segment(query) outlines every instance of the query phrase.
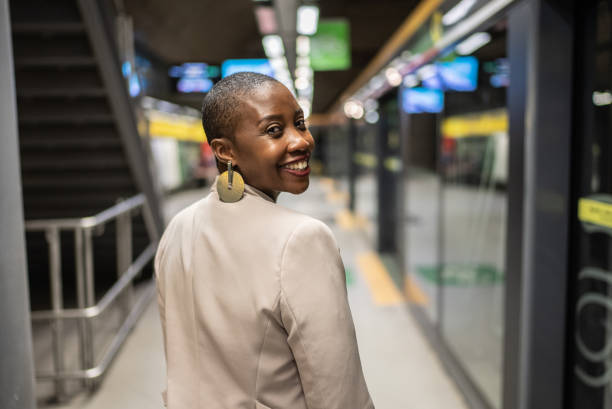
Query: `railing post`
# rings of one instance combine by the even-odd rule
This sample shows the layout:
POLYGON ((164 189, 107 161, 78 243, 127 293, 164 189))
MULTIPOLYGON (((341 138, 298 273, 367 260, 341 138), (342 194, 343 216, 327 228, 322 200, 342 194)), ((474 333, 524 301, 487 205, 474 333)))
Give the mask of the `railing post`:
MULTIPOLYGON (((91 226, 83 229, 84 237, 84 258, 85 264, 84 285, 85 307, 95 306, 95 289, 94 276, 92 230, 91 226)), ((85 351, 84 355, 86 367, 85 369, 93 368, 95 363, 94 339, 93 334, 92 320, 87 318, 84 321, 84 331, 85 337, 83 344, 85 347, 85 351)), ((95 386, 95 382, 91 381, 86 382, 88 388, 92 390, 95 386)))
MULTIPOLYGON (((116 242, 117 264, 117 276, 119 278, 125 273, 132 263, 133 257, 132 235, 131 212, 130 211, 118 216, 116 222, 116 242)), ((126 289, 122 301, 124 315, 126 318, 129 313, 133 295, 132 284, 126 289)))
MULTIPOLYGON (((75 265, 76 279, 77 301, 77 305, 80 310, 86 307, 85 286, 84 246, 83 243, 83 230, 81 227, 77 227, 74 232, 75 236, 75 265)), ((88 348, 87 319, 78 319, 78 331, 81 369, 87 369, 88 361, 88 348)))
MULTIPOLYGON (((56 227, 49 227, 46 231, 46 239, 48 243, 49 253, 49 264, 51 291, 51 298, 52 310, 55 312, 61 312, 63 308, 63 296, 61 266, 61 247, 59 229, 56 227)), ((62 319, 55 319, 52 323, 53 353, 54 369, 56 373, 63 372, 64 368, 64 357, 63 326, 62 319)), ((64 382, 58 378, 55 382, 56 399, 61 402, 65 396, 64 382)))

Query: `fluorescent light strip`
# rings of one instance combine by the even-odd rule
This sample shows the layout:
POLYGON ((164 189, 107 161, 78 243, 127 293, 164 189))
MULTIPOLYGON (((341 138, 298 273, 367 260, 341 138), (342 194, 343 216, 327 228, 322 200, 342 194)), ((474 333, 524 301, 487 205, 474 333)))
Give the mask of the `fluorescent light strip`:
POLYGON ((312 35, 316 33, 318 24, 319 12, 318 7, 309 5, 307 6, 300 6, 297 11, 297 32, 302 35, 312 35))
POLYGON ((284 56, 285 52, 282 40, 279 35, 267 35, 262 38, 262 42, 266 56, 271 59, 284 56))
POLYGON ((447 26, 453 25, 466 16, 471 9, 478 0, 462 0, 447 12, 442 18, 442 23, 447 26))
POLYGON ((455 49, 456 52, 461 55, 469 55, 483 46, 487 44, 491 41, 491 35, 486 32, 478 32, 473 34, 463 41, 456 46, 455 49))

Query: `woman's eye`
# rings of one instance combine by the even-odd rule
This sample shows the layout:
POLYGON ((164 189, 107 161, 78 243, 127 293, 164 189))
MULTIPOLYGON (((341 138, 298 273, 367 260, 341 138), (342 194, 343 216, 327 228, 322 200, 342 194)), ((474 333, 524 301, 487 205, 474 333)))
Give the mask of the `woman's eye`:
POLYGON ((301 130, 306 130, 306 123, 304 119, 301 119, 296 122, 296 127, 301 130))
POLYGON ((281 132, 282 130, 282 128, 281 127, 276 125, 277 126, 272 126, 268 128, 267 128, 266 132, 270 135, 275 135, 281 132))

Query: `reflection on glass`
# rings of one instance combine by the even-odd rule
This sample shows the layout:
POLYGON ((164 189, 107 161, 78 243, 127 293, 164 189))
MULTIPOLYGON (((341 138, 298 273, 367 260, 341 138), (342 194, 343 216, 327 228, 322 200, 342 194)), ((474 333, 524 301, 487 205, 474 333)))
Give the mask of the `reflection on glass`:
POLYGON ((377 193, 376 182, 376 170, 377 164, 376 147, 377 125, 362 124, 357 129, 356 151, 352 160, 357 164, 357 175, 355 183, 355 209, 356 217, 361 220, 365 221, 364 226, 369 240, 374 245, 376 241, 376 224, 378 217, 378 213, 376 197, 377 193))
POLYGON ((406 132, 408 136, 408 157, 405 162, 410 164, 405 183, 406 201, 406 213, 404 220, 406 243, 405 259, 404 264, 407 268, 406 287, 406 292, 413 302, 417 303, 423 307, 432 323, 438 322, 437 304, 438 300, 439 220, 439 198, 440 190, 439 177, 437 173, 436 136, 436 115, 426 114, 412 115, 408 122, 406 132))
POLYGON ((505 109, 446 118, 442 125, 441 162, 443 205, 443 261, 441 275, 443 306, 442 328, 445 338, 466 369, 495 407, 500 407, 503 327, 503 307, 506 218, 507 211, 505 186, 507 177, 508 139, 506 114, 505 109))
MULTIPOLYGON (((486 31, 486 40, 473 47, 471 56, 458 56, 452 53, 441 57, 437 63, 438 71, 450 70, 454 81, 438 81, 445 94, 443 112, 438 115, 438 171, 440 187, 439 266, 439 326, 445 342, 464 370, 493 408, 501 408, 504 324, 503 315, 505 284, 505 243, 507 232, 507 171, 509 151, 506 91, 510 78, 506 57, 506 20, 499 20, 486 31)), ((454 51, 459 54, 468 53, 458 47, 454 51)))

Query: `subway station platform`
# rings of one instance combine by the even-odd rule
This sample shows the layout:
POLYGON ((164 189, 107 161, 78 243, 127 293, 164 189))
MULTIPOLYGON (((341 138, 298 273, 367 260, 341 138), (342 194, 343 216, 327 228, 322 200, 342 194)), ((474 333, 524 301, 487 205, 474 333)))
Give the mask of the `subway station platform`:
MULTIPOLYGON (((336 235, 346 270, 348 292, 366 381, 377 409, 468 409, 461 394, 445 371, 439 359, 426 340, 409 310, 402 294, 396 287, 377 254, 372 248, 363 224, 351 220, 344 211, 346 195, 339 188, 339 183, 327 178, 313 178, 307 192, 301 195, 281 194, 278 201, 280 205, 311 215, 327 223, 336 235)), ((44 397, 39 396, 39 408, 79 409, 96 409, 119 408, 142 409, 163 408, 161 396, 165 380, 165 371, 162 338, 156 303, 152 301, 94 394, 84 392, 70 399, 69 403, 62 405, 45 403, 44 397)), ((197 189, 177 193, 167 199, 164 210, 167 219, 184 207, 206 195, 208 189, 197 189)))

